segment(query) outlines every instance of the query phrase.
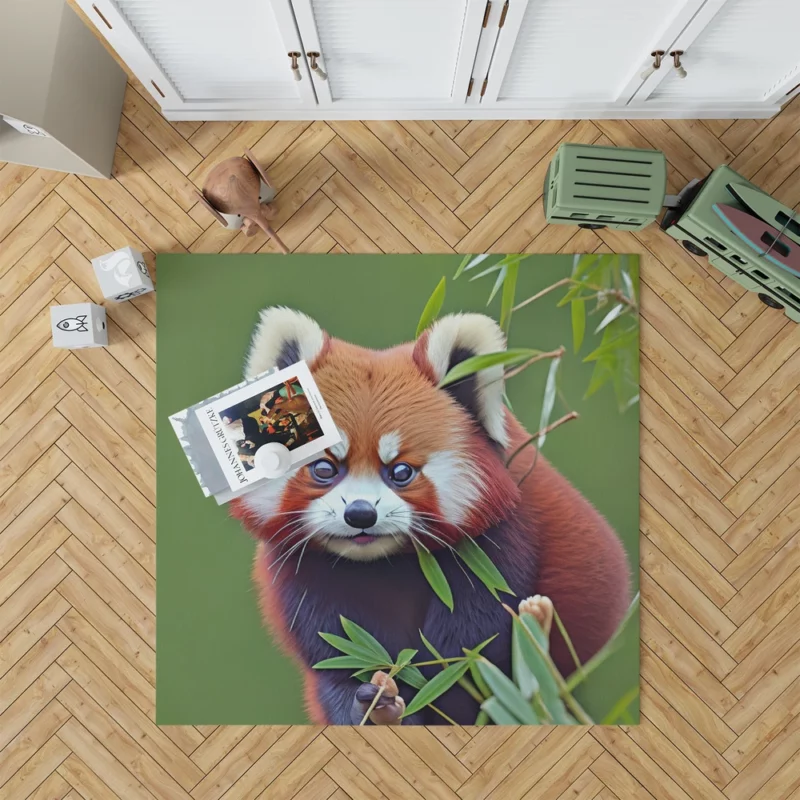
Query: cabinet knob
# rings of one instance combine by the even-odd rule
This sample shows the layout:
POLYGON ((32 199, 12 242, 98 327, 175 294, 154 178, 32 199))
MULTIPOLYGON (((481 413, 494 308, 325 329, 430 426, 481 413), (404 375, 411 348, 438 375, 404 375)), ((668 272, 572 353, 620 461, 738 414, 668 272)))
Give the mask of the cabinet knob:
POLYGON ((302 75, 300 71, 298 60, 302 55, 300 52, 290 51, 288 54, 291 60, 291 68, 294 80, 297 81, 302 81, 302 75))
POLYGON ((665 51, 657 50, 651 53, 651 57, 654 59, 652 64, 640 74, 641 79, 645 80, 657 70, 660 68, 665 51))
POLYGON ((681 57, 685 52, 681 50, 674 50, 676 51, 671 51, 669 55, 673 57, 673 62, 677 75, 681 79, 687 78, 687 72, 681 62, 681 57))
POLYGON ((314 51, 310 51, 306 54, 310 60, 310 69, 323 81, 327 81, 327 73, 317 64, 317 59, 321 57, 321 53, 314 51))

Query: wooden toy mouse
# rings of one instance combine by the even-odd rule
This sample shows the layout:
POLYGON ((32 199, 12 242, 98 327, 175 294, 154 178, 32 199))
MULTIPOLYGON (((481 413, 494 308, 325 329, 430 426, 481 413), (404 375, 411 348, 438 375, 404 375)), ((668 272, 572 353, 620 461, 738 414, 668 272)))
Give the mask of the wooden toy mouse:
POLYGON ((276 194, 266 174, 248 148, 244 156, 228 158, 216 165, 209 174, 205 182, 202 193, 197 193, 202 203, 223 226, 229 229, 242 228, 247 236, 253 236, 259 227, 273 240, 285 255, 289 250, 269 223, 276 211, 268 203, 276 194))

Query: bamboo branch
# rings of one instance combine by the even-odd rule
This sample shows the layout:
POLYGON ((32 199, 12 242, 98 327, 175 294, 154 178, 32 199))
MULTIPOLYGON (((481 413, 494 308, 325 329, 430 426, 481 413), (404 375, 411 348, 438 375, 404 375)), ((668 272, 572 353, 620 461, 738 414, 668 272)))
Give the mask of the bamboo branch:
MULTIPOLYGON (((485 384, 485 388, 497 382, 504 381, 515 376, 534 363, 541 360, 557 358, 561 357, 566 351, 562 344, 558 349, 538 354, 522 364, 510 369, 500 377, 485 384)), ((461 381, 456 381, 451 385, 456 385, 461 381)), ((472 375, 465 376, 464 380, 472 375)))
POLYGON ((401 669, 401 668, 395 666, 388 674, 387 679, 379 688, 374 698, 360 722, 358 726, 364 726, 375 708, 380 698, 384 692, 388 684, 389 679, 393 679, 394 677, 401 669))
MULTIPOLYGON (((522 628, 553 676, 559 691, 560 696, 573 713, 575 717, 580 723, 588 725, 594 724, 592 720, 570 693, 563 677, 556 667, 549 654, 542 647, 525 624, 520 621, 522 628)), ((514 618, 518 619, 519 615, 510 607, 506 604, 502 604, 504 609, 514 618)))
POLYGON ((594 296, 577 297, 573 299, 580 300, 596 299, 601 295, 614 297, 619 302, 630 307, 634 310, 638 312, 638 305, 624 294, 620 289, 605 289, 602 287, 576 280, 570 277, 562 279, 523 301, 512 308, 512 313, 540 298, 544 296, 558 287, 570 284, 575 285, 580 285, 594 292, 594 296))
POLYGON ((541 436, 548 434, 553 430, 563 424, 579 417, 578 411, 571 411, 571 412, 534 434, 516 449, 507 460, 505 466, 509 468, 513 461, 523 450, 529 446, 541 436))
POLYGON ((538 299, 557 288, 575 282, 571 277, 569 278, 565 278, 560 280, 539 292, 535 295, 523 301, 512 308, 512 312, 516 311, 528 304, 538 299))
POLYGON ((562 344, 557 350, 542 353, 533 357, 522 364, 512 368, 503 374, 504 379, 508 379, 513 377, 523 371, 529 366, 541 360, 552 358, 560 358, 565 352, 565 348, 562 344))

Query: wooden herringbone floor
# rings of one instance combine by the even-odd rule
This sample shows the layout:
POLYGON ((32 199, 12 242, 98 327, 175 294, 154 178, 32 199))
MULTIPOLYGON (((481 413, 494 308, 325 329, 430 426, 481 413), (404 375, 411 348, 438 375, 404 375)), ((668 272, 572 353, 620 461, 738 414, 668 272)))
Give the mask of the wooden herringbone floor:
POLYGON ((662 798, 672 800, 779 800, 800 795, 800 330, 651 226, 638 235, 545 226, 540 195, 545 168, 560 140, 662 148, 669 158, 671 190, 725 161, 793 207, 800 203, 800 101, 772 121, 232 123, 166 123, 135 81, 128 87, 112 181, 89 180, 13 165, 0 167, 0 793, 5 800, 24 798, 204 800, 364 798, 466 800, 662 798), (614 251, 642 253, 642 725, 630 728, 350 729, 154 726, 154 536, 155 296, 108 306, 110 348, 69 353, 50 345, 48 305, 100 298, 88 258, 128 243, 148 252, 235 252, 273 249, 264 239, 230 235, 196 204, 193 192, 215 162, 251 146, 279 187, 277 228, 290 248, 299 252, 614 251))

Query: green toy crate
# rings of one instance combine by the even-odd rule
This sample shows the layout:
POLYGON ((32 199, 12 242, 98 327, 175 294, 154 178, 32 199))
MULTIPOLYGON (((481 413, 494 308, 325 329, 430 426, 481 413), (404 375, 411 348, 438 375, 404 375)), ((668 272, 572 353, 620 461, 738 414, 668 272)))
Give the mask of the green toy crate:
POLYGON ((731 230, 713 210, 713 204, 720 203, 747 211, 727 189, 729 183, 742 184, 763 192, 760 188, 748 181, 728 166, 724 165, 712 171, 704 180, 689 186, 679 195, 679 205, 665 213, 660 226, 667 234, 681 242, 688 251, 699 256, 708 256, 709 262, 726 275, 750 291, 754 291, 765 304, 774 308, 783 308, 790 319, 800 323, 800 278, 762 258, 731 230))
POLYGON ((640 230, 656 220, 664 203, 667 175, 665 155, 660 151, 575 144, 562 144, 548 167, 544 188, 544 203, 546 219, 549 223, 574 224, 586 228, 610 228, 626 230, 640 230))

